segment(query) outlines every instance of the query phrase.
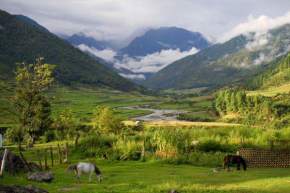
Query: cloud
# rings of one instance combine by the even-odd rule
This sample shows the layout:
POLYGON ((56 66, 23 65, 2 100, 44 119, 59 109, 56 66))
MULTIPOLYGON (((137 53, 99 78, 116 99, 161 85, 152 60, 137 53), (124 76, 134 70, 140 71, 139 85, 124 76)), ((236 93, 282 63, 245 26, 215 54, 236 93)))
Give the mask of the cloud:
POLYGON ((136 80, 137 79, 141 80, 145 80, 146 79, 144 75, 142 74, 128 74, 120 73, 118 74, 126 78, 136 80))
POLYGON ((193 55, 199 51, 194 47, 187 51, 180 51, 180 49, 172 49, 162 50, 158 52, 141 57, 133 58, 126 55, 120 60, 116 59, 117 53, 113 50, 109 49, 99 50, 89 46, 81 44, 77 47, 81 50, 92 54, 109 62, 114 63, 114 67, 117 69, 127 69, 136 74, 126 74, 122 73, 119 75, 132 79, 145 79, 144 73, 155 73, 162 69, 173 62, 189 55, 193 55))
POLYGON ((192 1, 186 0, 60 0, 36 0, 1 0, 1 8, 15 14, 23 14, 32 18, 49 29, 51 32, 70 35, 82 31, 92 35, 99 40, 118 40, 128 38, 131 34, 140 29, 149 27, 172 26, 182 27, 194 31, 198 31, 207 36, 219 37, 243 21, 251 14, 255 16, 266 15, 270 18, 274 18, 288 11, 290 7, 290 0, 254 0, 220 0, 196 0, 192 1))
POLYGON ((114 58, 116 56, 116 52, 114 50, 110 49, 99 50, 92 47, 90 47, 84 44, 80 44, 79 46, 78 44, 78 48, 83 51, 86 52, 88 52, 92 54, 109 62, 113 62, 115 61, 114 58))
POLYGON ((267 33, 268 30, 290 23, 290 12, 287 12, 285 15, 276 17, 270 17, 265 15, 261 15, 261 16, 255 18, 255 17, 251 15, 249 16, 247 21, 239 24, 231 30, 221 37, 219 41, 222 42, 226 41, 238 35, 243 34, 247 34, 253 32, 257 32, 259 35, 267 33))
POLYGON ((250 51, 253 51, 262 47, 263 46, 267 45, 267 44, 269 41, 270 35, 269 33, 257 32, 253 34, 248 34, 247 37, 249 41, 246 45, 245 47, 250 51))
POLYGON ((191 50, 182 52, 178 49, 174 49, 162 50, 162 51, 147 55, 143 57, 133 58, 126 56, 125 56, 123 60, 115 62, 115 66, 117 68, 124 68, 128 69, 133 72, 138 73, 153 73, 157 72, 165 67, 169 64, 173 62, 189 55, 193 55, 199 51, 197 49, 193 47, 191 50))

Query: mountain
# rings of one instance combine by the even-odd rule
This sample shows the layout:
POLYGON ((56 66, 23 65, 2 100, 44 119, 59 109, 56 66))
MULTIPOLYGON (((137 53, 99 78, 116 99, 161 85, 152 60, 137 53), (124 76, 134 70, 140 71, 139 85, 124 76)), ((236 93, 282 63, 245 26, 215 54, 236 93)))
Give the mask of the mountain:
POLYGON ((78 46, 82 44, 87 46, 91 48, 94 48, 98 50, 103 50, 109 47, 110 47, 108 43, 108 42, 103 41, 99 41, 95 39, 92 37, 86 36, 86 35, 82 33, 77 33, 79 34, 73 34, 73 35, 66 38, 67 41, 71 44, 77 47, 78 46))
POLYGON ((290 25, 288 24, 271 30, 266 33, 250 33, 246 35, 239 35, 224 43, 216 44, 199 52, 196 54, 188 56, 169 65, 154 75, 145 82, 144 85, 156 89, 161 89, 174 88, 179 89, 183 88, 206 87, 215 87, 237 81, 240 81, 266 69, 269 63, 279 57, 287 53, 290 49, 290 25))
POLYGON ((122 56, 123 55, 127 55, 130 57, 145 56, 149 54, 152 54, 156 52, 160 52, 161 50, 176 49, 180 49, 180 51, 186 51, 191 49, 194 47, 200 50, 205 48, 209 46, 210 44, 203 36, 200 32, 192 32, 181 28, 173 27, 162 27, 157 29, 151 29, 141 36, 135 38, 129 45, 124 48, 120 50, 118 55, 122 56))
POLYGON ((44 57, 46 63, 52 64, 56 64, 56 78, 61 82, 65 84, 83 83, 95 86, 105 86, 121 90, 134 90, 140 88, 131 82, 120 76, 115 72, 98 62, 93 58, 79 50, 50 32, 32 20, 22 16, 16 16, 0 10, 0 76, 3 78, 12 78, 17 63, 22 62, 30 63, 34 62, 36 57, 44 57))
POLYGON ((15 16, 17 19, 22 21, 28 24, 29 24, 34 27, 44 32, 49 32, 49 30, 48 30, 44 27, 42 26, 32 19, 26 16, 22 15, 15 15, 15 16))
POLYGON ((245 87, 246 87, 252 90, 255 89, 264 89, 276 87, 276 88, 286 84, 290 85, 290 53, 287 54, 278 58, 269 64, 269 66, 266 70, 261 73, 260 73, 253 77, 249 78, 249 80, 245 82, 245 87))

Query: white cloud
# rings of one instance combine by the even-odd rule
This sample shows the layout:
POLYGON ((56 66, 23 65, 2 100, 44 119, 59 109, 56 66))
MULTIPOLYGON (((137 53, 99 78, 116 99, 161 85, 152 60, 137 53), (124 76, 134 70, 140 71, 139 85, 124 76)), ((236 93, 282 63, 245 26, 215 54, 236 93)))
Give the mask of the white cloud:
POLYGON ((265 15, 261 15, 261 16, 255 18, 255 17, 251 15, 249 16, 247 21, 239 24, 231 30, 221 37, 219 41, 222 42, 226 41, 238 35, 243 34, 247 34, 251 32, 256 32, 260 34, 265 34, 268 30, 281 26, 285 24, 290 23, 290 12, 287 12, 285 15, 276 17, 270 17, 265 15))
POLYGON ((136 73, 152 73, 157 72, 165 67, 169 64, 184 57, 197 53, 198 51, 194 46, 191 50, 182 52, 178 49, 172 50, 174 49, 162 50, 162 51, 151 54, 144 56, 145 57, 132 58, 125 56, 123 60, 115 63, 115 67, 118 68, 125 68, 130 70, 136 73))
POLYGON ((209 36, 219 37, 226 32, 245 19, 248 15, 252 14, 256 16, 261 15, 267 15, 273 17, 278 16, 290 10, 290 0, 198 0, 103 0, 14 0, 1 0, 1 8, 8 11, 13 14, 23 14, 30 17, 46 27, 52 32, 70 35, 82 31, 92 34, 100 40, 118 40, 127 38, 133 32, 142 28, 150 27, 171 26, 182 27, 194 31, 198 31, 209 36))
POLYGON ((255 65, 258 65, 262 63, 266 60, 266 57, 264 53, 260 53, 258 58, 255 59, 254 62, 255 65))
POLYGON ((116 52, 114 50, 110 49, 99 50, 92 47, 90 47, 84 44, 80 44, 79 46, 78 44, 78 48, 83 51, 86 52, 88 52, 92 54, 109 62, 113 62, 115 61, 114 58, 116 56, 116 52))
POLYGON ((137 79, 141 80, 145 80, 146 79, 144 75, 142 74, 129 74, 119 73, 120 75, 126 78, 136 80, 137 79))
POLYGON ((248 34, 248 38, 249 42, 245 46, 248 50, 253 51, 262 47, 263 46, 264 46, 268 43, 270 36, 270 34, 269 33, 257 32, 253 34, 248 34))
POLYGON ((187 51, 180 51, 180 49, 173 49, 161 50, 160 52, 156 52, 152 54, 147 55, 143 57, 132 58, 125 55, 122 60, 118 60, 114 57, 118 54, 113 50, 109 49, 99 50, 96 49, 83 44, 81 44, 77 47, 84 52, 88 52, 109 62, 114 63, 114 67, 117 69, 127 69, 131 71, 136 74, 120 74, 120 75, 130 79, 145 79, 144 73, 153 73, 157 72, 173 62, 189 55, 193 55, 199 51, 194 47, 187 51))

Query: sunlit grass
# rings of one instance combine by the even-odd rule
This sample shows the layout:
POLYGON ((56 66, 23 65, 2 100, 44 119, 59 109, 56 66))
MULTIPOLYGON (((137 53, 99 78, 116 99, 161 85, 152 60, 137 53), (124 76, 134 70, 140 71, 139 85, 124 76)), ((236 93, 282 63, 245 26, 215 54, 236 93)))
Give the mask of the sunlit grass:
POLYGON ((250 169, 246 172, 242 171, 225 172, 213 173, 211 168, 201 167, 196 167, 188 165, 175 165, 163 164, 159 162, 119 162, 97 161, 97 165, 103 170, 104 180, 100 185, 96 180, 90 183, 87 176, 82 176, 81 180, 78 184, 73 175, 65 172, 65 165, 55 167, 53 171, 55 175, 55 179, 51 184, 30 182, 26 180, 24 175, 14 176, 6 176, 0 180, 0 183, 9 184, 20 184, 24 185, 31 184, 48 190, 54 193, 62 192, 81 193, 89 193, 100 192, 105 193, 114 192, 123 193, 127 192, 150 193, 167 192, 172 189, 178 190, 180 192, 197 192, 226 193, 271 193, 269 192, 281 193, 288 192, 290 188, 290 169, 250 169))
POLYGON ((247 95, 251 96, 258 95, 268 96, 270 97, 274 96, 278 94, 289 93, 290 91, 290 83, 286 84, 284 84, 280 86, 275 87, 271 87, 264 89, 253 91, 249 91, 248 90, 247 95))

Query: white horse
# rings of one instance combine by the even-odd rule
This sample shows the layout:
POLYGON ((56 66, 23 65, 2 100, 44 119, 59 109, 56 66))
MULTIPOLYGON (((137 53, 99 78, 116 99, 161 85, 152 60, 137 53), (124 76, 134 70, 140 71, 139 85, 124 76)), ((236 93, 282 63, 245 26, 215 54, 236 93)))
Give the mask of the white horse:
POLYGON ((102 180, 102 177, 101 172, 98 167, 94 164, 93 163, 79 162, 79 163, 71 165, 66 169, 69 171, 75 171, 77 179, 79 180, 82 173, 90 174, 89 175, 89 182, 91 182, 91 178, 93 173, 95 173, 97 177, 99 182, 103 181, 102 180))

